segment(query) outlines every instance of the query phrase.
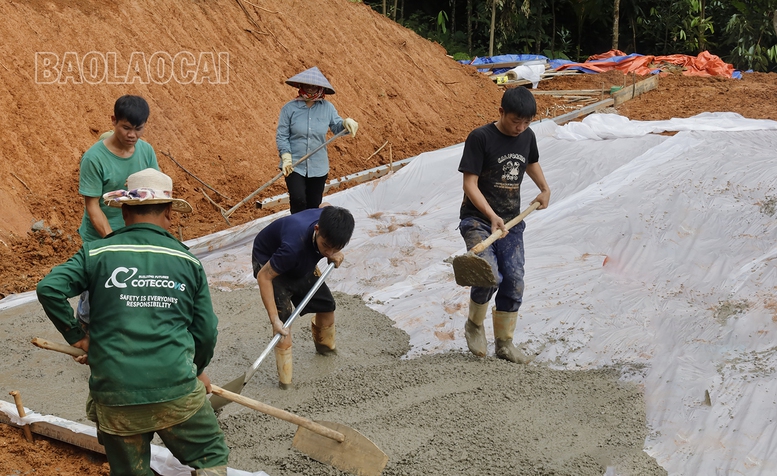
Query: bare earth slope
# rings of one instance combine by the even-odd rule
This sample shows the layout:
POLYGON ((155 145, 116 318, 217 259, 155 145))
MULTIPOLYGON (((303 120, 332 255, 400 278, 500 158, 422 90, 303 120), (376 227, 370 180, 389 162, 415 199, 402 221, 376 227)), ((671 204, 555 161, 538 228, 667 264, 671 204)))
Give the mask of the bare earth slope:
MULTIPOLYGON (((302 70, 318 65, 338 91, 331 99, 343 117, 353 117, 361 124, 356 138, 340 138, 329 147, 333 179, 463 141, 471 129, 496 118, 501 90, 489 79, 449 59, 441 47, 380 16, 361 3, 344 0, 320 0, 313 9, 303 0, 285 2, 218 0, 212 2, 73 0, 54 1, 0 2, 0 126, 5 134, 0 144, 0 297, 32 289, 51 267, 63 261, 81 245, 77 230, 83 209, 77 190, 79 157, 109 127, 113 101, 122 94, 143 94, 152 107, 145 138, 155 147, 162 170, 173 177, 178 193, 195 205, 195 214, 182 217, 173 228, 184 241, 228 227, 217 208, 204 197, 205 192, 227 210, 278 174, 274 135, 279 108, 296 94, 283 80, 302 70)), ((752 118, 777 118, 771 99, 777 92, 777 75, 754 73, 741 80, 676 76, 662 76, 658 89, 621 105, 619 113, 643 120, 687 117, 704 111, 735 111, 752 118)), ((560 76, 540 83, 539 89, 606 89, 641 79, 626 77, 616 71, 599 75, 560 76)), ((538 97, 538 118, 553 117, 581 106, 548 95, 538 97)), ((231 224, 239 224, 267 213, 248 203, 232 214, 231 224)), ((286 192, 282 179, 255 198, 260 199, 286 192)))
MULTIPOLYGON (((113 102, 122 94, 140 94, 149 100, 152 112, 144 138, 155 147, 162 170, 173 177, 177 192, 193 204, 196 214, 181 219, 181 234, 186 240, 225 228, 225 221, 199 190, 204 189, 227 210, 278 173, 275 128, 280 107, 297 93, 283 81, 308 67, 319 66, 338 92, 329 98, 343 117, 353 117, 361 124, 356 138, 340 138, 329 147, 332 179, 462 141, 470 130, 492 118, 501 92, 491 81, 447 58, 443 49, 381 16, 363 4, 340 0, 320 0, 313 9, 305 0, 283 2, 219 0, 210 2, 74 0, 67 1, 0 2, 0 126, 5 134, 0 146, 0 233, 3 267, 0 271, 0 296, 24 290, 80 246, 77 230, 83 207, 77 188, 79 158, 110 125, 113 102), (161 85, 163 78, 146 65, 158 51, 162 55, 190 54, 194 64, 161 85), (77 72, 69 75, 61 68, 65 58, 85 72, 94 71, 83 66, 83 58, 105 58, 110 66, 78 84, 77 72), (229 199, 222 198, 186 173, 161 152, 169 153, 187 170, 229 199), (57 72, 41 62, 46 58, 59 61, 59 82, 42 84, 57 72), (44 219, 42 232, 32 234, 31 224, 44 219), (115 77, 127 77, 133 84, 108 84, 115 77), (388 140, 392 146, 365 160, 388 140), (228 69, 222 59, 228 53, 228 69), (131 66, 138 72, 126 75, 131 66)), ((232 224, 242 223, 260 215, 249 203, 232 215, 232 224)), ((286 192, 282 179, 257 199, 286 192)))

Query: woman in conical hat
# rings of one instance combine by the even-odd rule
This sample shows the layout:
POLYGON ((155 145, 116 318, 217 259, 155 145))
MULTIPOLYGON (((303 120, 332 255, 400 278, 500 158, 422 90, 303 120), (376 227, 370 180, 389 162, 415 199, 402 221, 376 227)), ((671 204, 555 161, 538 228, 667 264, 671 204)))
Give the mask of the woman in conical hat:
POLYGON ((326 141, 327 131, 338 134, 345 129, 354 137, 359 125, 351 118, 342 119, 332 103, 326 100, 324 96, 336 94, 333 87, 316 66, 287 79, 286 83, 298 89, 297 97, 285 104, 281 110, 276 133, 276 143, 280 158, 279 167, 283 172, 289 192, 291 214, 310 208, 316 208, 321 204, 324 187, 328 176, 329 164, 327 149, 323 148, 310 156, 303 162, 295 164, 301 159, 326 141))

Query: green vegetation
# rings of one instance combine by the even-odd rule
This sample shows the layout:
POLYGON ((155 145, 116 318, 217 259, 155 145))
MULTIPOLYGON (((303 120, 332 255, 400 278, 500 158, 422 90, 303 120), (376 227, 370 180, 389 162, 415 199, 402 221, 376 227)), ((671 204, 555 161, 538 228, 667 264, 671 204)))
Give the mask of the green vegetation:
POLYGON ((674 54, 695 55, 706 50, 719 56, 740 70, 777 71, 777 0, 416 0, 363 0, 371 7, 426 38, 439 43, 455 58, 462 59, 493 54, 541 54, 553 58, 566 58, 582 61, 591 55, 617 48, 624 52, 659 55, 674 54), (615 11, 617 11, 617 38, 613 38, 615 11))

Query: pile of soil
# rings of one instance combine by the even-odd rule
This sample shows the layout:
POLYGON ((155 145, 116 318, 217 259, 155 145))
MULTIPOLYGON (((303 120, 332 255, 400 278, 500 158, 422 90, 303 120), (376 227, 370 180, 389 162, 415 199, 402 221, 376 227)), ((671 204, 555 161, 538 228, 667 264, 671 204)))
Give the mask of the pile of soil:
MULTIPOLYGON (((319 66, 338 92, 329 98, 343 117, 353 117, 360 125, 357 137, 339 139, 330 146, 330 180, 464 141, 470 130, 496 118, 502 89, 487 77, 448 58, 441 47, 388 20, 358 1, 322 0, 311 9, 301 0, 283 3, 228 0, 182 4, 173 0, 120 3, 104 0, 73 0, 58 2, 41 1, 0 3, 0 37, 0 126, 5 132, 0 154, 0 297, 32 289, 48 270, 75 252, 81 244, 77 231, 83 211, 82 197, 78 196, 78 169, 80 157, 110 125, 114 99, 124 94, 142 94, 152 107, 144 138, 154 146, 162 170, 173 177, 177 193, 195 206, 194 214, 180 217, 172 228, 185 241, 228 227, 217 207, 207 200, 205 193, 226 211, 277 174, 278 157, 274 142, 276 119, 282 105, 297 94, 284 80, 312 66, 319 66), (197 84, 177 81, 141 83, 142 74, 130 84, 112 84, 109 80, 144 58, 147 62, 157 51, 168 55, 212 53, 219 75, 197 84), (83 58, 91 53, 115 66, 105 80, 75 82, 75 73, 58 75, 59 82, 46 83, 44 58, 75 65, 77 71, 87 72, 83 58)), ((700 112, 734 111, 753 118, 777 118, 771 100, 777 91, 777 75, 753 73, 740 80, 669 75, 660 79, 658 89, 620 106, 619 112, 633 119, 649 120, 691 116, 700 112)), ((607 89, 643 79, 614 72, 597 75, 560 76, 540 83, 540 89, 607 89)), ((580 107, 580 103, 550 96, 538 96, 538 118, 553 117, 580 107)), ((271 213, 247 203, 230 216, 232 226, 271 213)), ((257 196, 257 200, 286 192, 282 179, 257 196)))

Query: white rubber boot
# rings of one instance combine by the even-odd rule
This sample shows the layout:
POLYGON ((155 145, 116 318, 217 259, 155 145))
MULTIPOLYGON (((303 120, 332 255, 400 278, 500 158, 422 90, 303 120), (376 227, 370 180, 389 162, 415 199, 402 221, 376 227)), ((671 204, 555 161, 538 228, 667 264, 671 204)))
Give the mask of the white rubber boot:
POLYGON ((517 322, 517 312, 510 312, 498 311, 494 307, 493 312, 494 333, 496 346, 496 357, 515 363, 526 364, 532 360, 514 346, 513 341, 514 330, 517 322))
POLYGON ((284 390, 291 389, 292 387, 292 375, 293 371, 292 358, 292 348, 290 347, 286 349, 280 349, 276 346, 274 350, 279 381, 279 387, 284 390))
POLYGON ((465 336, 470 352, 479 357, 484 357, 487 352, 487 343, 483 323, 486 317, 488 307, 488 303, 479 304, 470 299, 468 319, 465 324, 465 336))

